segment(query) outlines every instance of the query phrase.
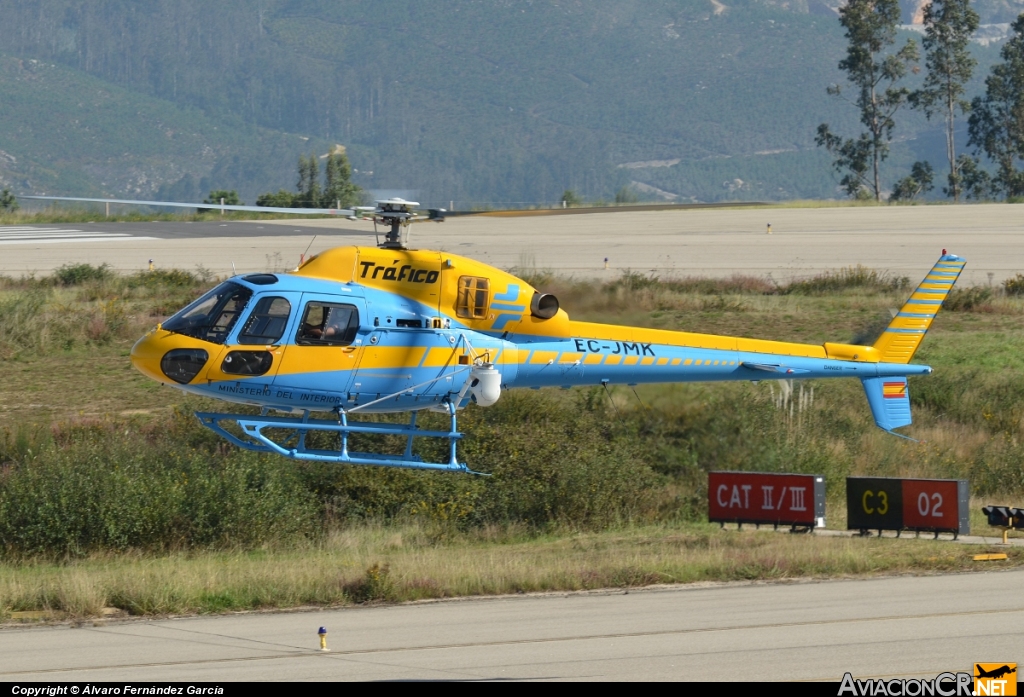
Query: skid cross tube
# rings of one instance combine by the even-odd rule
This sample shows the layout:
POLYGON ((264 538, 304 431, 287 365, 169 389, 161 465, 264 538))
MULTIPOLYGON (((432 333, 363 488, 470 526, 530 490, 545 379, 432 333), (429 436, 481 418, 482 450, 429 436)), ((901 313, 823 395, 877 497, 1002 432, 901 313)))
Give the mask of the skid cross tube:
POLYGON ((337 421, 310 419, 308 411, 300 418, 260 415, 254 416, 240 414, 196 412, 196 416, 203 425, 237 446, 252 451, 278 454, 295 460, 383 466, 416 469, 452 471, 480 474, 471 470, 457 459, 457 443, 464 435, 457 430, 456 406, 449 401, 446 406, 450 419, 450 430, 424 430, 416 426, 417 411, 412 413, 408 424, 373 422, 349 423, 347 413, 339 411, 337 421), (369 433, 406 436, 405 451, 400 455, 349 451, 349 437, 350 433, 369 433), (449 462, 426 462, 412 452, 415 437, 442 438, 449 441, 449 462), (340 451, 313 449, 306 446, 306 435, 312 431, 339 433, 341 440, 340 451), (283 429, 291 432, 280 442, 264 433, 262 429, 283 429), (244 438, 239 437, 224 428, 221 422, 234 422, 243 432, 244 438))

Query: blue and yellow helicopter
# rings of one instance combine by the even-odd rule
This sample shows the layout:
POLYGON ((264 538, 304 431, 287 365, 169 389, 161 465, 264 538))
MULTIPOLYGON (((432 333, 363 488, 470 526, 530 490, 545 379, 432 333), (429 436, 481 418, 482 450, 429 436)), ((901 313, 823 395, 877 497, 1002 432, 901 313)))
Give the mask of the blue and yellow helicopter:
POLYGON ((907 376, 929 374, 931 367, 909 363, 966 261, 945 251, 873 346, 832 343, 813 345, 572 321, 554 297, 509 273, 471 259, 438 251, 408 249, 407 240, 410 222, 444 220, 446 211, 416 212, 417 203, 391 198, 371 209, 334 212, 353 216, 371 210, 375 223, 387 226, 384 239, 377 247, 341 246, 307 259, 293 273, 240 275, 227 280, 149 332, 132 348, 131 361, 144 375, 194 394, 261 407, 261 414, 196 413, 203 424, 239 447, 303 460, 470 472, 457 458, 457 412, 472 402, 484 408, 497 403, 504 389, 679 382, 824 378, 859 378, 877 426, 889 432, 911 423, 907 376), (359 433, 389 434, 407 437, 403 455, 350 451, 349 435, 359 433), (448 462, 426 462, 412 452, 416 437, 448 438, 448 462), (450 417, 449 431, 418 429, 415 416, 423 409, 441 411, 450 417), (330 431, 340 435, 340 448, 330 451, 306 446, 308 433, 330 431), (409 412, 408 424, 352 419, 355 415, 409 412), (310 418, 314 412, 330 412, 333 418, 310 418))

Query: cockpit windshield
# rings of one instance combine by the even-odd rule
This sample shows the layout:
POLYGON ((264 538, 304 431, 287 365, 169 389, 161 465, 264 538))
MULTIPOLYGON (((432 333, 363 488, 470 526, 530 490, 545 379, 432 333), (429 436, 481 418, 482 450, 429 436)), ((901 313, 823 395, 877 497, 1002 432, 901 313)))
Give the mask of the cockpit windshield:
POLYGON ((224 282, 170 318, 161 325, 162 329, 218 344, 223 344, 252 295, 251 290, 233 282, 224 282))

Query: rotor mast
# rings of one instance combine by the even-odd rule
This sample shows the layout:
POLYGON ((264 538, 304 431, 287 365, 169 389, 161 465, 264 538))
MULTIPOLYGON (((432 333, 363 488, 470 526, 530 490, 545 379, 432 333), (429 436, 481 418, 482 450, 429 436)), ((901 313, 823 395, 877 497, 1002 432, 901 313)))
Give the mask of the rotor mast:
POLYGON ((374 222, 388 226, 383 243, 378 244, 383 249, 407 249, 407 229, 415 217, 414 209, 420 204, 397 198, 376 201, 376 207, 374 211, 374 222))
MULTIPOLYGON (((427 211, 415 212, 420 203, 408 201, 400 198, 392 198, 383 200, 377 200, 373 209, 373 219, 376 230, 378 224, 387 226, 383 243, 378 236, 378 246, 383 249, 393 249, 400 250, 407 249, 408 239, 408 228, 414 222, 443 222, 448 212, 444 209, 431 209, 427 211)), ((362 208, 357 207, 356 211, 370 211, 370 207, 362 208)))

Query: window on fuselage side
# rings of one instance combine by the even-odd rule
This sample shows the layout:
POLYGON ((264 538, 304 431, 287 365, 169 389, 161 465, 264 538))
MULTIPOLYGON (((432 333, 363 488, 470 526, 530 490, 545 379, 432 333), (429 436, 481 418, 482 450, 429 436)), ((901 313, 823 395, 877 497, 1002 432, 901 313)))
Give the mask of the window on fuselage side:
POLYGON ((238 344, 270 345, 276 343, 283 336, 291 310, 290 302, 282 297, 266 296, 259 299, 239 335, 238 344))
POLYGON ((354 341, 359 324, 357 307, 350 305, 313 301, 306 304, 296 341, 299 345, 348 346, 354 341))
POLYGON ((489 296, 489 280, 485 278, 464 276, 459 278, 456 311, 457 317, 471 319, 484 319, 487 315, 489 296))

